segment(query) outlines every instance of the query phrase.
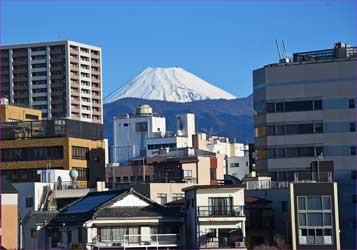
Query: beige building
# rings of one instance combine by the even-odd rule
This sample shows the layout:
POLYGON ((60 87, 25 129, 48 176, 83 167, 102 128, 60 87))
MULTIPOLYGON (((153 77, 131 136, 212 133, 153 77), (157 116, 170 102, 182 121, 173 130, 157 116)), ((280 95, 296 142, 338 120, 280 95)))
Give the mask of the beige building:
POLYGON ((341 210, 345 212, 340 215, 342 248, 354 248, 356 244, 355 236, 356 232, 356 180, 356 82, 357 78, 356 69, 356 48, 344 43, 336 43, 332 49, 293 53, 293 60, 282 60, 278 63, 268 65, 253 71, 253 80, 255 116, 255 127, 256 167, 258 173, 271 175, 273 181, 289 179, 288 171, 307 169, 312 161, 324 159, 333 161, 335 170, 334 174, 339 187, 339 202, 341 210))
POLYGON ((15 106, 13 105, 8 105, 8 100, 6 99, 1 99, 0 110, 0 122, 7 122, 28 121, 32 121, 41 120, 42 118, 42 113, 41 111, 29 108, 15 106))
POLYGON ((73 119, 97 123, 103 123, 102 110, 102 55, 101 48, 71 41, 62 41, 35 43, 24 44, 6 45, 1 46, 1 96, 9 99, 9 103, 17 105, 28 106, 41 111, 44 119, 61 118, 69 117, 73 119))
POLYGON ((2 178, 1 181, 0 199, 1 209, 1 218, 0 233, 1 249, 18 249, 18 195, 16 190, 6 179, 2 178))

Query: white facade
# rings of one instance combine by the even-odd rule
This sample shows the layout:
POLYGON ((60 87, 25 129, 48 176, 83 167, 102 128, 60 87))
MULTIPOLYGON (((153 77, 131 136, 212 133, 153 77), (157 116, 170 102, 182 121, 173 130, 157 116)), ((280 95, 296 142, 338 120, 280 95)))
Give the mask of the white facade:
POLYGON ((234 248, 245 249, 244 239, 245 235, 245 228, 244 201, 244 186, 198 186, 185 189, 186 217, 187 249, 199 249, 208 248, 215 249, 234 248))
POLYGON ((117 163, 124 163, 131 159, 138 157, 142 157, 146 156, 146 139, 156 136, 160 134, 164 135, 166 131, 166 118, 151 114, 138 114, 134 115, 125 115, 114 117, 113 124, 114 129, 113 134, 114 144, 112 148, 112 162, 117 163))
POLYGON ((241 180, 247 175, 250 173, 249 170, 249 156, 243 156, 239 157, 228 157, 227 160, 227 168, 228 172, 227 174, 231 175, 241 180))

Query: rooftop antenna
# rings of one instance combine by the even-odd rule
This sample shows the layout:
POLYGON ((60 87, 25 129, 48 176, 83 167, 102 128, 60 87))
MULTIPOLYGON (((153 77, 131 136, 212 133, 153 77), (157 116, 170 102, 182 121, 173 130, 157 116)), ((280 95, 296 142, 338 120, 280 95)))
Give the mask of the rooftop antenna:
POLYGON ((287 51, 286 46, 284 40, 282 40, 284 51, 284 55, 286 60, 288 58, 287 55, 287 51))
POLYGON ((280 62, 281 58, 281 55, 279 45, 277 39, 276 40, 276 44, 278 52, 279 60, 280 62))

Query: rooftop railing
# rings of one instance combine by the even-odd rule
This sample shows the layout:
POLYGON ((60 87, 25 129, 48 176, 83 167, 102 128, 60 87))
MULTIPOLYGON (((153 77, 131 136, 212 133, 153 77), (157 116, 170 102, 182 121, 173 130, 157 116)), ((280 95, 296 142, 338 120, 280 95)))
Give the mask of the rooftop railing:
POLYGON ((317 183, 315 182, 324 183, 324 182, 331 183, 332 181, 332 173, 330 172, 298 172, 294 173, 294 182, 297 183, 306 182, 310 182, 317 183))
POLYGON ((246 249, 245 244, 244 238, 242 238, 239 240, 230 240, 230 238, 228 237, 222 237, 218 238, 214 238, 204 239, 200 239, 200 249, 205 249, 205 248, 209 249, 212 248, 216 249, 233 248, 237 248, 237 249, 241 248, 246 249))

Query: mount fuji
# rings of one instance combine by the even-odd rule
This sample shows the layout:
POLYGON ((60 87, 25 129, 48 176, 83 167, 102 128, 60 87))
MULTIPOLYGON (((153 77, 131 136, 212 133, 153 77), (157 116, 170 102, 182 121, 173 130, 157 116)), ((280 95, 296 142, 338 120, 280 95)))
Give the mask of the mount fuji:
POLYGON ((137 98, 149 100, 157 100, 173 102, 181 102, 179 103, 211 99, 225 99, 227 100, 236 99, 236 97, 221 89, 205 81, 193 74, 179 67, 157 68, 148 67, 133 79, 118 89, 104 99, 104 103, 107 104, 125 98, 137 98))

